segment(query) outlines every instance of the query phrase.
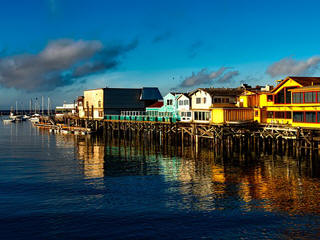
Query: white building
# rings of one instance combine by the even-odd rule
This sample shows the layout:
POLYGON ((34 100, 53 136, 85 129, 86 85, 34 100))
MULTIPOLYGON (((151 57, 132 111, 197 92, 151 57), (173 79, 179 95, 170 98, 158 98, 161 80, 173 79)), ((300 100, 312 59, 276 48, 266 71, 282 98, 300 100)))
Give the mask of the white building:
POLYGON ((77 104, 65 104, 67 103, 63 104, 63 106, 57 106, 55 109, 55 116, 57 117, 61 117, 75 115, 76 113, 77 104))
POLYGON ((188 122, 192 120, 192 112, 190 109, 191 103, 190 99, 191 100, 187 94, 182 94, 177 97, 178 106, 178 110, 180 117, 181 121, 184 122, 188 122))

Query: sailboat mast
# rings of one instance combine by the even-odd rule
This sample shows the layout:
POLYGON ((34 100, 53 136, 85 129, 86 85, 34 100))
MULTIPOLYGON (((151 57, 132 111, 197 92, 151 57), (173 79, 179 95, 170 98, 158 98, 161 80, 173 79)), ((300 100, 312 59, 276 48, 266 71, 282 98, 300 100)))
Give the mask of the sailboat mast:
POLYGON ((50 98, 48 96, 48 111, 47 112, 49 117, 50 115, 50 98))
POLYGON ((44 115, 44 97, 42 95, 42 107, 41 105, 42 109, 42 115, 44 115))
POLYGON ((30 99, 29 108, 29 114, 32 114, 32 99, 30 99))
POLYGON ((16 100, 16 116, 18 113, 18 104, 16 100))

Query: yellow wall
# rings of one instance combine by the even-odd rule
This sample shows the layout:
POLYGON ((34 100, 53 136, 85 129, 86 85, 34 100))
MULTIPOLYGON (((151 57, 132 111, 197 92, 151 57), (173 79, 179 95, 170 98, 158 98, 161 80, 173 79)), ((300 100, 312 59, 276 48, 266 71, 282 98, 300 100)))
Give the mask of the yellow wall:
POLYGON ((289 80, 288 80, 278 89, 274 92, 273 93, 273 94, 277 94, 280 90, 281 91, 282 88, 287 87, 291 87, 295 86, 302 87, 302 85, 301 85, 295 81, 289 78, 289 80))
POLYGON ((220 124, 225 123, 231 121, 253 121, 253 109, 251 108, 212 108, 211 111, 211 123, 216 124, 220 124))
POLYGON ((222 108, 215 108, 211 110, 211 123, 217 124, 224 123, 224 109, 222 108))
MULTIPOLYGON (((104 90, 102 89, 97 89, 93 90, 85 90, 84 93, 84 105, 85 111, 88 111, 87 106, 89 106, 89 110, 90 112, 93 105, 94 113, 94 118, 103 118, 103 116, 101 117, 99 117, 99 111, 103 111, 104 101, 103 103, 104 95, 104 90), (99 109, 99 100, 101 102, 101 106, 99 109)), ((91 114, 90 117, 92 116, 91 114)))

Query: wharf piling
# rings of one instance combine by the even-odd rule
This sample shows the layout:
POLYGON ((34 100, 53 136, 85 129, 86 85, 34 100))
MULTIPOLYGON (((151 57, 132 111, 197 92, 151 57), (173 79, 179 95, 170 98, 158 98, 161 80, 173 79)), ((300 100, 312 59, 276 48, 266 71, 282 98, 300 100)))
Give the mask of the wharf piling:
POLYGON ((92 119, 69 118, 64 120, 64 123, 72 126, 88 128, 106 137, 118 137, 128 139, 138 138, 149 143, 157 142, 162 146, 171 145, 192 146, 197 154, 202 147, 217 148, 232 154, 232 150, 236 147, 243 149, 253 147, 257 150, 266 152, 268 148, 278 153, 292 152, 295 156, 308 155, 312 155, 315 149, 320 151, 319 147, 320 143, 320 131, 313 129, 294 128, 286 125, 260 125, 256 123, 231 124, 215 125, 204 123, 165 122, 144 121, 92 119))

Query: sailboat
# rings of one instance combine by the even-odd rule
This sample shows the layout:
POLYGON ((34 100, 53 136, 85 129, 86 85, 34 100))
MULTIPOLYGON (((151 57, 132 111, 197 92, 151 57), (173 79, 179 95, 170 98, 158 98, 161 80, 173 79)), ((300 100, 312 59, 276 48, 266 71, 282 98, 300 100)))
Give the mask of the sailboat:
POLYGON ((18 115, 18 103, 16 100, 16 109, 14 114, 14 112, 12 108, 11 107, 11 111, 9 117, 9 118, 15 121, 23 121, 24 119, 23 120, 22 115, 18 115))

